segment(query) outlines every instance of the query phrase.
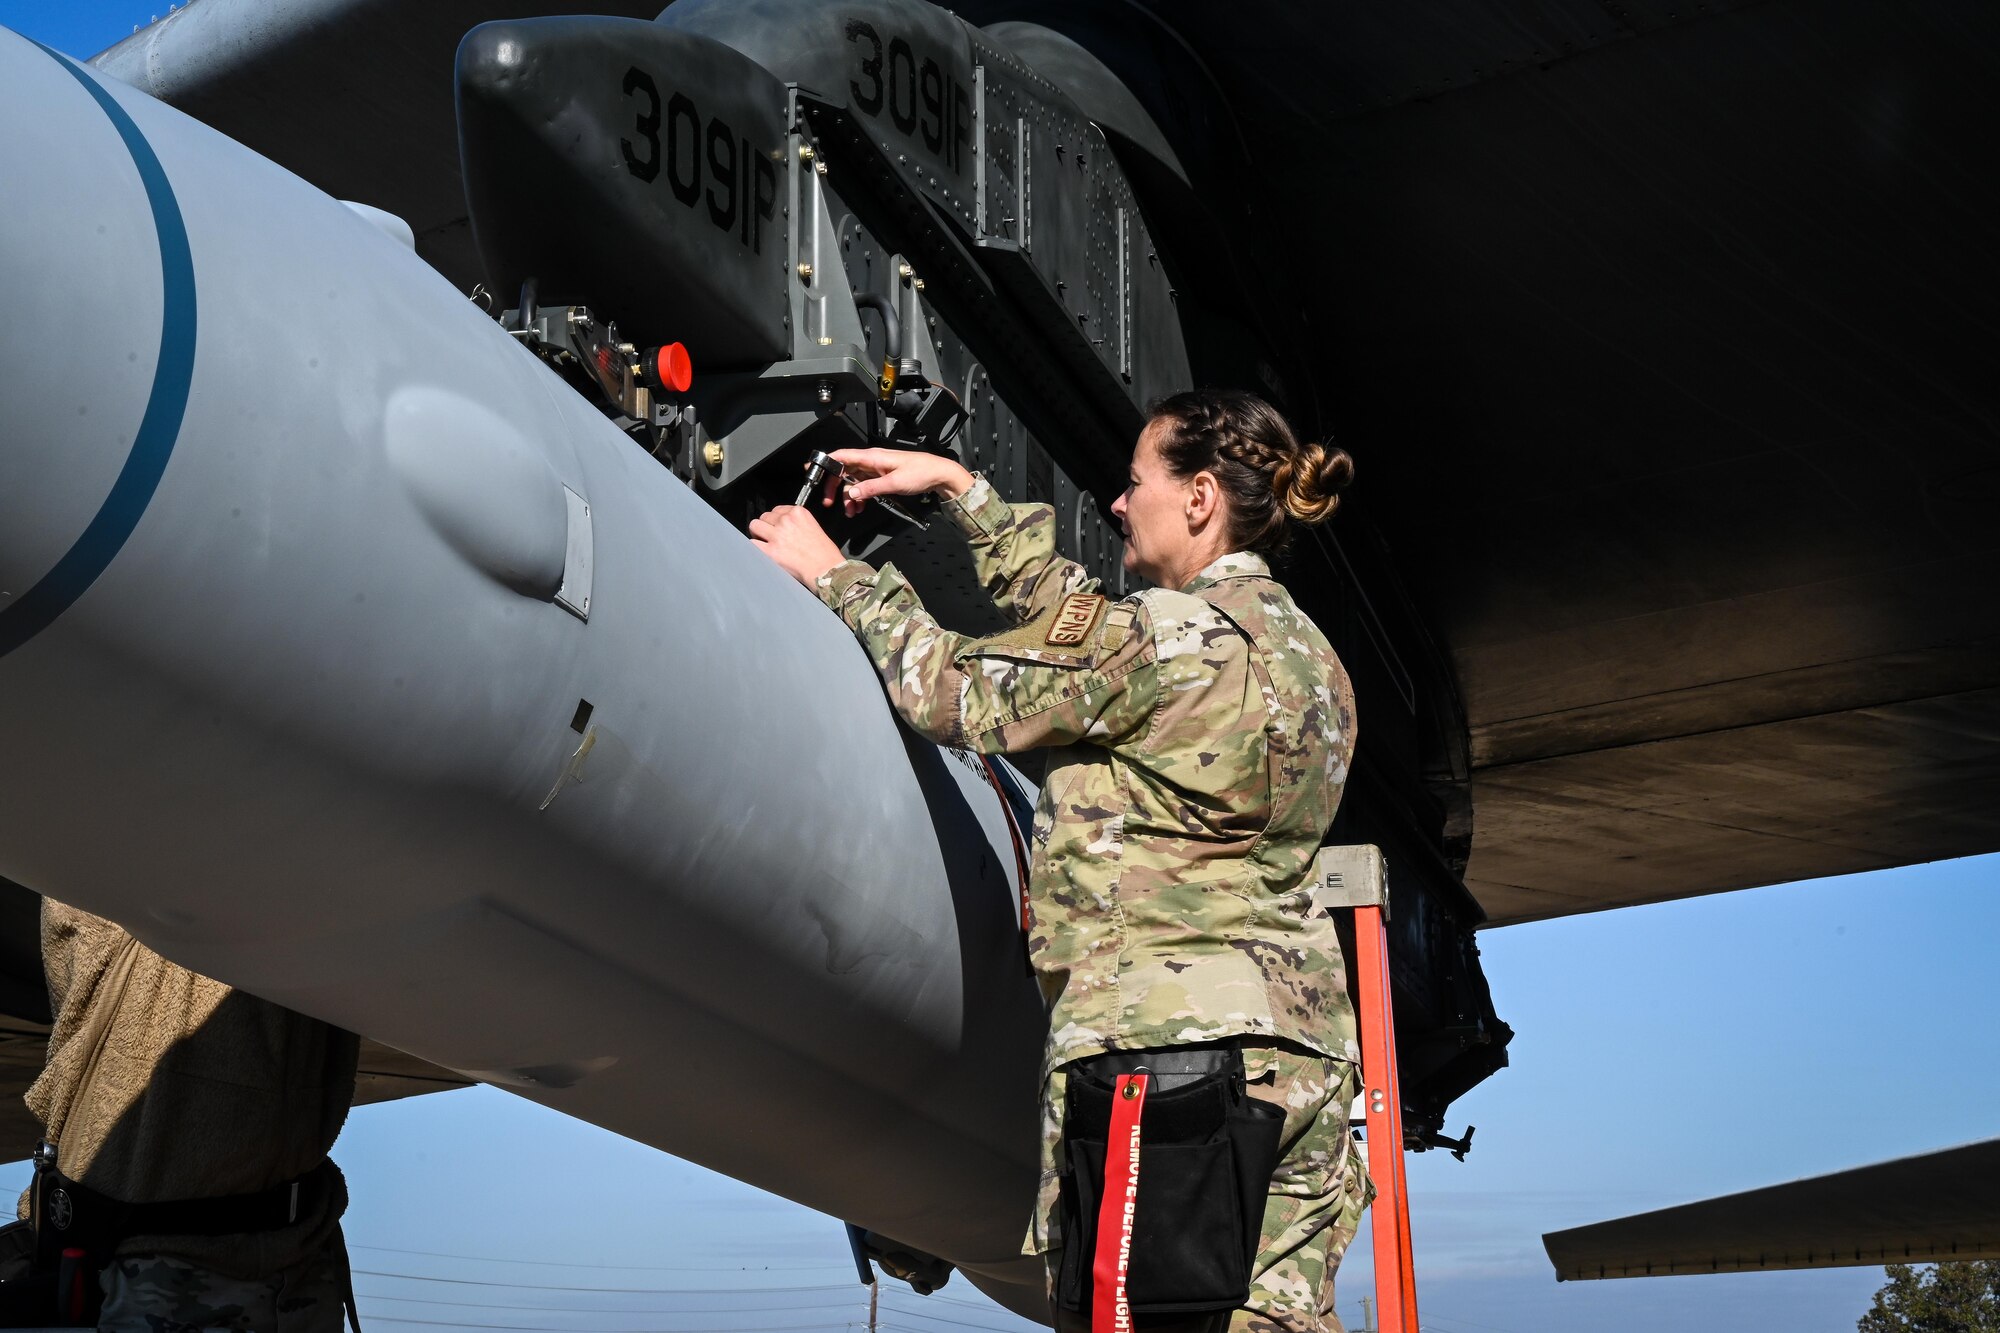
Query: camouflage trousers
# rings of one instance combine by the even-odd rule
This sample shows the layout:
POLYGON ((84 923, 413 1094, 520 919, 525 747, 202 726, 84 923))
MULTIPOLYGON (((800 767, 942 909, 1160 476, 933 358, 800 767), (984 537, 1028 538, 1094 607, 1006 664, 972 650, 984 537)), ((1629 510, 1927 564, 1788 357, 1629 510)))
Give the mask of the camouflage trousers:
MULTIPOLYGON (((1169 1324, 1148 1319, 1139 1324, 1142 1333, 1221 1333, 1343 1333, 1334 1308, 1335 1273, 1373 1194, 1361 1153, 1348 1128, 1350 1107, 1360 1092, 1359 1070, 1351 1063, 1295 1047, 1244 1045, 1243 1050, 1249 1094, 1285 1110, 1279 1161, 1267 1193, 1249 1299, 1223 1323, 1220 1316, 1169 1324)), ((1060 1152, 1064 1079, 1060 1069, 1051 1075, 1044 1105, 1044 1164, 1051 1172, 1060 1152)), ((1047 1207, 1038 1215, 1036 1233, 1060 1245, 1052 1230, 1053 1190, 1045 1191, 1047 1207)), ((1060 1333, 1086 1333, 1089 1318, 1057 1310, 1060 1333)), ((1051 1292, 1061 1256, 1057 1247, 1044 1254, 1051 1292)))
POLYGON ((264 1279, 237 1279, 163 1255, 119 1256, 99 1274, 105 1297, 98 1328, 109 1333, 195 1333, 199 1330, 227 1329, 237 1333, 336 1333, 342 1329, 347 1282, 344 1243, 337 1232, 325 1248, 290 1268, 264 1279))

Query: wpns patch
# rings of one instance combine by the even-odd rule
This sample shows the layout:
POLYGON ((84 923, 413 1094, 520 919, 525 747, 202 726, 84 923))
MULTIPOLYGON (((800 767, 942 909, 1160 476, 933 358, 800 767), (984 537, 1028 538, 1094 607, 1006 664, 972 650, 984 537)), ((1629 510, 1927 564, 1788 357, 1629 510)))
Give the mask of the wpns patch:
POLYGON ((1059 607, 1045 636, 1046 645, 1070 647, 1085 643, 1107 605, 1108 598, 1098 594, 1076 593, 1066 597, 1059 607))

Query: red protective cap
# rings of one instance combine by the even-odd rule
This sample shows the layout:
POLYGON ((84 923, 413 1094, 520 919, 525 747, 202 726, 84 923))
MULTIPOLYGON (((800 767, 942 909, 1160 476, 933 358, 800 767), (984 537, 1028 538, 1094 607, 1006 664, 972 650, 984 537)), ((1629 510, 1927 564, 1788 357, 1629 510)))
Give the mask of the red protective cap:
POLYGON ((653 355, 655 377, 660 385, 677 393, 684 393, 691 387, 693 374, 691 358, 683 345, 677 341, 658 348, 653 355))

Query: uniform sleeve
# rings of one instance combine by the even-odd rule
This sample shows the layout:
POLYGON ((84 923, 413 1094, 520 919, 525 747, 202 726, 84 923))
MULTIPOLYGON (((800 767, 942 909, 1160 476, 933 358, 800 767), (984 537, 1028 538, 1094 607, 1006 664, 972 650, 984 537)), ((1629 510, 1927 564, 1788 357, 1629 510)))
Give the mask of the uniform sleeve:
POLYGON ((939 511, 966 536, 977 576, 1000 610, 1016 623, 1025 623, 1075 593, 1096 591, 1098 584, 1081 565, 1056 553, 1054 508, 1045 504, 1009 505, 982 475, 965 494, 944 504, 939 511))
POLYGON ((1109 604, 1089 593, 1056 606, 1021 630, 990 639, 974 639, 939 627, 893 564, 878 570, 851 560, 821 576, 814 590, 854 631, 881 676, 893 707, 908 725, 935 743, 997 753, 1088 741, 1110 744, 1145 730, 1161 697, 1154 638, 1139 601, 1109 604), (1035 642, 1044 627, 1059 638, 1069 637, 1058 622, 1065 604, 1077 619, 1086 608, 1095 615, 1083 640, 1069 647, 1035 642))

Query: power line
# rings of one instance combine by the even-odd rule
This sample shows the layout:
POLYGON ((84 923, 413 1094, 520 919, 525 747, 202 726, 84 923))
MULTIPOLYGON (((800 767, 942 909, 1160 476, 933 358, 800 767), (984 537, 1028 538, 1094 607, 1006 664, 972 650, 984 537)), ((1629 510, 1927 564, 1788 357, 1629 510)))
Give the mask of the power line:
MULTIPOLYGON (((369 1315, 379 1323, 414 1323, 435 1329, 514 1329, 514 1333, 587 1333, 582 1329, 551 1329, 539 1323, 461 1323, 455 1319, 403 1319, 398 1315, 369 1315)), ((853 1329, 854 1321, 847 1319, 841 1323, 776 1323, 748 1329, 726 1329, 725 1333, 823 1333, 828 1329, 853 1329)), ((694 1329, 611 1329, 605 1333, 703 1333, 694 1329)))
POLYGON ((907 1286, 897 1283, 893 1285, 884 1284, 885 1289, 904 1295, 915 1297, 926 1302, 939 1302, 976 1310, 995 1310, 1002 1313, 1010 1313, 989 1299, 982 1301, 974 1301, 957 1298, 936 1292, 926 1296, 920 1296, 907 1286))
MULTIPOLYGON (((519 1283, 490 1279, 474 1279, 356 1268, 353 1275, 405 1281, 505 1290, 670 1297, 685 1295, 730 1295, 753 1296, 855 1291, 858 1283, 712 1288, 581 1286, 519 1283)), ((355 1244, 354 1249, 479 1263, 514 1264, 606 1271, 667 1272, 786 1271, 639 1265, 629 1266, 506 1259, 355 1244)), ((417 1298, 369 1292, 364 1299, 476 1309, 566 1312, 570 1307, 417 1298)), ((810 1304, 691 1310, 588 1310, 575 1313, 607 1315, 666 1315, 706 1313, 761 1313, 811 1309, 810 1304)), ((902 1285, 879 1284, 892 1294, 980 1313, 1008 1314, 1002 1307, 938 1294, 922 1297, 902 1285)), ((1011 1333, 1005 1328, 953 1318, 932 1311, 897 1308, 898 1316, 927 1320, 988 1333, 1011 1333)), ((493 1328, 508 1326, 407 1319, 383 1313, 376 1318, 403 1323, 493 1328)), ((813 1265, 818 1269, 845 1265, 813 1265)))
MULTIPOLYGON (((715 1309, 577 1309, 572 1305, 524 1305, 510 1301, 454 1301, 367 1291, 355 1294, 367 1301, 401 1301, 407 1305, 446 1305, 460 1309, 514 1309, 544 1313, 575 1313, 579 1315, 759 1315, 814 1309, 814 1305, 739 1305, 715 1309)), ((390 1277, 423 1283, 450 1283, 467 1287, 497 1287, 506 1291, 573 1291, 579 1295, 745 1295, 752 1298, 778 1291, 860 1291, 859 1285, 831 1287, 685 1287, 678 1289, 639 1289, 635 1287, 534 1287, 517 1283, 495 1283, 462 1277, 423 1277, 414 1273, 375 1273, 369 1269, 353 1269, 357 1276, 390 1277)), ((895 1309, 898 1315, 937 1321, 966 1329, 986 1329, 986 1333, 1011 1333, 1007 1329, 986 1323, 971 1323, 922 1309, 895 1309)), ((923 1297, 903 1287, 887 1287, 891 1295, 907 1295, 914 1301, 949 1301, 957 1308, 1006 1314, 1002 1309, 933 1295, 923 1297)))
MULTIPOLYGON (((349 1249, 515 1267, 528 1266, 607 1271, 654 1272, 795 1272, 847 1270, 850 1263, 796 1265, 792 1267, 623 1265, 503 1258, 350 1243, 349 1249)), ((528 1287, 524 1289, 602 1292, 628 1292, 632 1294, 704 1294, 733 1292, 739 1289, 653 1289, 528 1287)), ((921 1298, 977 1311, 1009 1312, 991 1302, 969 1301, 938 1292, 921 1298)), ((477 1280, 437 1278, 354 1269, 355 1273, 423 1281, 449 1281, 473 1283, 477 1280)), ((811 1286, 807 1287, 742 1288, 746 1292, 834 1290, 838 1287, 811 1286)), ((884 1288, 894 1294, 916 1296, 915 1292, 902 1284, 884 1284, 884 1288)), ((523 1284, 490 1282, 484 1284, 524 1290, 523 1284)), ((554 1307, 492 1306, 496 1308, 540 1309, 554 1307)), ((452 1304, 474 1304, 462 1302, 441 1302, 452 1304)))
MULTIPOLYGON (((509 1331, 513 1333, 698 1333, 688 1329, 549 1329, 544 1325, 523 1325, 413 1318, 376 1312, 370 1314, 369 1319, 376 1322, 431 1327, 443 1327, 509 1331)), ((728 1333, 825 1333, 829 1330, 845 1330, 861 1327, 855 1320, 848 1320, 835 1324, 815 1323, 775 1326, 754 1326, 729 1330, 728 1333)), ((931 1329, 893 1323, 881 1323, 880 1328, 901 1330, 905 1333, 934 1333, 931 1329)), ((931 1315, 908 1315, 931 1322, 953 1324, 962 1327, 980 1327, 931 1315)), ((579 1314, 616 1313, 579 1310, 579 1314)))
POLYGON ((843 1263, 799 1265, 796 1270, 746 1266, 733 1269, 725 1265, 713 1266, 676 1266, 599 1264, 486 1257, 357 1244, 350 1244, 349 1249, 507 1265, 626 1271, 697 1272, 833 1270, 848 1268, 852 1265, 843 1263))
MULTIPOLYGON (((572 1305, 524 1305, 510 1301, 454 1301, 367 1291, 357 1295, 363 1301, 399 1301, 408 1305, 442 1305, 456 1309, 497 1309, 537 1313, 569 1313, 575 1315, 769 1315, 814 1309, 814 1305, 741 1305, 734 1307, 685 1307, 681 1309, 577 1309, 572 1305)), ((859 1285, 831 1287, 681 1287, 677 1289, 645 1289, 641 1287, 540 1287, 523 1283, 495 1283, 462 1277, 425 1277, 419 1273, 379 1273, 370 1269, 353 1269, 356 1275, 455 1285, 459 1287, 497 1287, 506 1291, 572 1291, 581 1295, 741 1295, 756 1298, 774 1291, 850 1291, 860 1296, 859 1285)), ((958 1319, 929 1310, 897 1308, 895 1315, 990 1333, 1011 1333, 1003 1327, 958 1319)), ((398 1323, 435 1323, 444 1327, 523 1327, 527 1325, 487 1325, 418 1319, 378 1313, 374 1317, 398 1323)), ((945 1297, 921 1297, 900 1287, 887 1287, 892 1295, 906 1295, 915 1301, 944 1301, 945 1297)), ((959 1309, 989 1309, 966 1301, 951 1301, 959 1309)), ((998 1307, 990 1307, 994 1313, 1007 1313, 998 1307)))
POLYGON ((1514 1333, 1510 1330, 1453 1315, 1441 1317, 1427 1314, 1423 1318, 1425 1323, 1437 1322, 1449 1329, 1449 1325, 1462 1324, 1478 1329, 1487 1330, 1491 1333, 1514 1333))
MULTIPOLYGON (((949 1319, 943 1315, 932 1315, 928 1309, 921 1311, 917 1309, 896 1309, 896 1315, 907 1315, 913 1319, 935 1319, 940 1323, 951 1323, 963 1329, 986 1329, 986 1333, 1012 1333, 1012 1329, 1003 1329, 991 1323, 967 1323, 962 1319, 949 1319)), ((918 1299, 936 1299, 936 1297, 918 1297, 918 1299)), ((1007 1311, 997 1311, 1003 1315, 1007 1311)))
POLYGON ((825 1301, 799 1305, 716 1307, 669 1309, 579 1309, 575 1304, 556 1306, 447 1300, 432 1298, 419 1298, 372 1293, 357 1293, 357 1299, 364 1302, 387 1301, 479 1309, 582 1313, 606 1315, 666 1315, 722 1313, 765 1313, 824 1309, 825 1301))
POLYGON ((848 1290, 857 1285, 848 1283, 811 1286, 799 1286, 728 1288, 640 1288, 543 1285, 433 1276, 356 1268, 351 1270, 354 1275, 478 1287, 494 1287, 521 1290, 632 1294, 657 1296, 687 1294, 760 1294, 778 1292, 822 1292, 848 1290))
POLYGON ((965 1328, 986 1330, 986 1333, 1011 1333, 992 1325, 974 1324, 923 1311, 916 1311, 904 1309, 891 1311, 897 1315, 924 1319, 965 1328))
MULTIPOLYGON (((360 1300, 437 1305, 457 1308, 631 1316, 734 1313, 747 1314, 813 1310, 816 1304, 654 1309, 577 1309, 572 1305, 552 1306, 505 1302, 489 1302, 420 1298, 371 1292, 357 1293, 360 1300)), ((1011 1333, 1003 1327, 961 1320, 927 1310, 895 1308, 897 1314, 993 1333, 1011 1333)), ((468 1280, 423 1278, 405 1274, 418 1281, 443 1281, 515 1289, 513 1284, 473 1283, 468 1280)), ((921 1297, 902 1288, 887 1288, 893 1295, 908 1295, 913 1301, 942 1301, 941 1296, 921 1297)), ((981 1307, 965 1301, 952 1301, 953 1306, 975 1310, 992 1309, 995 1314, 1007 1314, 998 1307, 981 1307)), ((574 1288, 526 1288, 530 1290, 557 1290, 593 1293, 604 1289, 574 1288)), ((681 1294, 670 1291, 640 1293, 623 1289, 609 1289, 624 1294, 681 1294)), ((744 1289, 740 1294, 751 1296, 767 1294, 757 1289, 744 1289)), ((699 1293, 687 1288, 689 1294, 739 1294, 712 1290, 699 1293)))

